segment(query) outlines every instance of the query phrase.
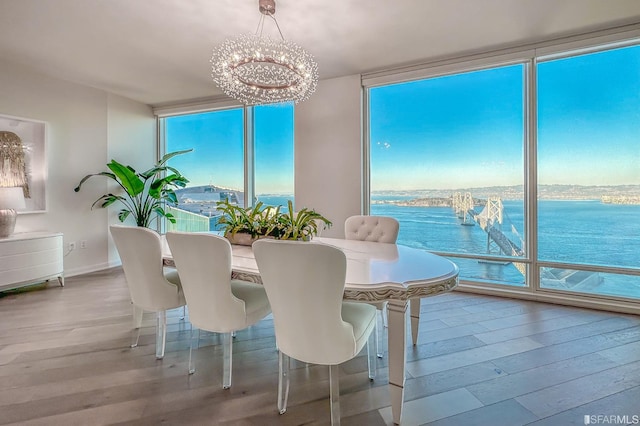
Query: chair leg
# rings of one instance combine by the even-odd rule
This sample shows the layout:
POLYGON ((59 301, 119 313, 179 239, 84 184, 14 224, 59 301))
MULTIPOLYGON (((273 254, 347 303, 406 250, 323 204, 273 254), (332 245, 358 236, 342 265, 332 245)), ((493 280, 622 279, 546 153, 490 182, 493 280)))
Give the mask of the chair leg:
POLYGON ((195 364, 193 360, 192 355, 193 350, 198 348, 199 344, 200 330, 192 325, 191 324, 190 342, 189 357, 188 372, 189 376, 195 372, 195 364))
POLYGON ((133 322, 132 339, 130 347, 132 348, 137 347, 139 338, 143 315, 143 309, 133 304, 132 303, 133 315, 133 322))
POLYGON ((388 328, 387 306, 387 303, 385 302, 381 311, 382 315, 383 324, 384 328, 388 328))
POLYGON ((376 329, 374 330, 375 336, 375 350, 377 358, 383 358, 384 348, 383 350, 384 341, 383 343, 384 331, 384 314, 385 308, 379 311, 382 319, 383 327, 378 331, 377 320, 376 318, 376 329))
POLYGON ((156 358, 161 360, 164 356, 166 339, 166 311, 158 311, 157 314, 156 337, 156 358))
POLYGON ((377 325, 369 336, 367 344, 368 368, 368 376, 371 381, 373 381, 375 377, 377 370, 377 360, 378 356, 373 349, 374 343, 377 348, 379 338, 378 335, 377 325))
POLYGON ((232 333, 222 333, 223 345, 223 389, 228 389, 231 387, 232 377, 232 333))
POLYGON ((286 412, 288 399, 290 380, 289 376, 290 362, 290 357, 281 351, 279 353, 279 370, 278 393, 278 397, 277 406, 280 414, 284 414, 286 412))
POLYGON ((333 426, 340 425, 340 413, 339 390, 339 365, 329 365, 330 387, 330 398, 331 420, 331 425, 333 426))
POLYGON ((140 333, 140 328, 135 328, 132 330, 132 334, 130 347, 133 348, 137 347, 140 333))

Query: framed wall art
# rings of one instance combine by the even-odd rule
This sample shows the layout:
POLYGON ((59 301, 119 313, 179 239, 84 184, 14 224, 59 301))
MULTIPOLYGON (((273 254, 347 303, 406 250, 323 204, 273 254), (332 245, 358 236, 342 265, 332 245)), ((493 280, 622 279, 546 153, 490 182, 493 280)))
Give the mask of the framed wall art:
POLYGON ((46 211, 46 184, 47 174, 46 151, 46 122, 0 114, 0 187, 23 187, 26 208, 17 211, 20 213, 37 213, 46 211))

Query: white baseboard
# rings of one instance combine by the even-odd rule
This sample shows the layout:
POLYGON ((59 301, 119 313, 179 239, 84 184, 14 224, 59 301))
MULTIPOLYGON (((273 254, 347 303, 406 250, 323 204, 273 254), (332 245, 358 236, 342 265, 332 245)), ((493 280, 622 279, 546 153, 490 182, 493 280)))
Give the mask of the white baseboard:
POLYGON ((79 268, 65 269, 64 272, 65 277, 71 277, 100 271, 108 269, 115 267, 121 266, 121 262, 120 260, 112 262, 107 262, 99 264, 91 265, 79 268))
POLYGON ((465 283, 461 283, 454 290, 465 292, 487 295, 520 299, 578 307, 630 314, 636 315, 640 315, 640 302, 631 301, 609 300, 603 298, 599 298, 587 295, 570 294, 566 293, 562 294, 558 292, 554 293, 550 292, 534 292, 511 287, 499 288, 465 283))

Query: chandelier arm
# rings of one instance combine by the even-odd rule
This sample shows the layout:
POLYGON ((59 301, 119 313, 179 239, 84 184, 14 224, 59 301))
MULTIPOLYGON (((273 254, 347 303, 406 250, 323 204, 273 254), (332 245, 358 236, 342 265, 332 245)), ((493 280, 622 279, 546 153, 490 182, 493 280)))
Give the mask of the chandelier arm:
POLYGON ((277 20, 273 14, 271 14, 267 16, 269 16, 273 19, 280 35, 282 40, 284 41, 285 40, 278 24, 277 20))

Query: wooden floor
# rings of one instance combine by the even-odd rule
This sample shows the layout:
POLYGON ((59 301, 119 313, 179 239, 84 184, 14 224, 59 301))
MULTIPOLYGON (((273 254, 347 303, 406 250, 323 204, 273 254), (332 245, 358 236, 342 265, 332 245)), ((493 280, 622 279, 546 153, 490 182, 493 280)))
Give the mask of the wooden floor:
MULTIPOLYGON (((154 359, 154 316, 147 313, 139 348, 129 349, 131 317, 127 288, 120 268, 104 272, 67 279, 65 289, 52 284, 43 290, 0 297, 0 424, 52 425, 155 424, 293 425, 329 424, 328 368, 295 363, 291 375, 292 382, 288 413, 281 416, 276 412, 277 358, 271 318, 237 334, 234 344, 233 386, 229 391, 221 389, 221 347, 215 334, 204 335, 196 358, 197 372, 187 376, 189 322, 179 320, 179 311, 170 311, 167 351, 164 360, 154 359)), ((639 317, 456 292, 423 300, 419 346, 409 348, 403 425, 584 425, 584 415, 640 415, 640 321, 639 317)), ((341 402, 343 425, 389 425, 390 414, 385 357, 374 382, 368 382, 364 354, 341 366, 341 402)))

